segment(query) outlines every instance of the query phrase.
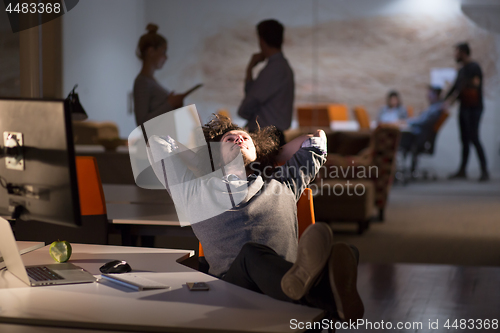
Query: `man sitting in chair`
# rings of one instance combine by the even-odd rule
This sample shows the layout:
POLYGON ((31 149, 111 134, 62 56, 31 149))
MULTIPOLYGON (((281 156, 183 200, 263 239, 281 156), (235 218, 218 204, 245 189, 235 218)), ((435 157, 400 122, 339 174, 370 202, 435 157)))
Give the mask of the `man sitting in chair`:
POLYGON ((400 146, 406 160, 407 153, 412 152, 412 162, 411 169, 412 175, 415 170, 417 162, 418 151, 421 150, 426 141, 430 140, 435 134, 435 125, 440 118, 444 110, 444 104, 440 97, 442 89, 435 86, 428 86, 427 97, 430 106, 418 116, 407 120, 401 123, 402 130, 402 134, 400 146))
POLYGON ((333 244, 333 233, 326 223, 317 223, 306 229, 298 243, 297 202, 303 191, 314 178, 326 159, 326 135, 320 129, 313 135, 304 135, 290 142, 280 149, 275 127, 268 127, 249 134, 224 116, 217 115, 203 127, 203 133, 211 151, 191 151, 169 137, 150 136, 149 141, 151 163, 158 177, 170 192, 180 217, 185 217, 203 246, 206 260, 210 266, 209 273, 231 283, 281 300, 320 308, 342 320, 355 320, 363 316, 364 308, 356 288, 357 270, 357 258, 350 246, 340 243, 333 244), (199 160, 210 155, 211 167, 201 171, 199 160), (211 210, 212 216, 206 216, 207 210, 211 210), (225 205, 229 205, 224 210, 216 211, 225 205), (183 205, 189 208, 178 210, 183 205))

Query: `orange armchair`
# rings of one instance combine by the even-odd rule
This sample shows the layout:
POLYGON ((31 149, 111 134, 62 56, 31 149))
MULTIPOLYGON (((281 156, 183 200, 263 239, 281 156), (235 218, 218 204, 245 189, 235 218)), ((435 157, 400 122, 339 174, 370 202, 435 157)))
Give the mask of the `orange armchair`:
POLYGON ((359 124, 361 130, 362 129, 370 129, 370 120, 368 114, 366 110, 363 106, 357 106, 353 108, 353 110, 355 117, 359 124))

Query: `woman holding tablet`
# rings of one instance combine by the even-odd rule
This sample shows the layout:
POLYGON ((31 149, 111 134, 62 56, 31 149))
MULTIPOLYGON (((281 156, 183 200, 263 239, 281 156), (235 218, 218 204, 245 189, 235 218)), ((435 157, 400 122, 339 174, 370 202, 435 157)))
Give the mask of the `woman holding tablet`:
POLYGON ((161 69, 167 60, 167 41, 162 35, 157 34, 158 26, 154 24, 148 24, 146 28, 149 31, 140 38, 137 49, 137 55, 142 61, 142 68, 134 83, 134 110, 137 125, 141 125, 147 121, 166 112, 182 107, 186 96, 201 86, 201 84, 194 87, 185 93, 181 94, 177 94, 162 87, 154 78, 154 72, 161 69))

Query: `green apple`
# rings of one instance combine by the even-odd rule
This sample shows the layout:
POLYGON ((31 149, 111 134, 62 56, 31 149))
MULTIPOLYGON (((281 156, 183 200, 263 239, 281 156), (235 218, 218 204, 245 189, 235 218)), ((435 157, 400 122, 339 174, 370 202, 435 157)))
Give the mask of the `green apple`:
POLYGON ((50 245, 49 252, 52 258, 57 262, 65 262, 69 260, 71 256, 72 252, 72 248, 69 242, 65 241, 61 241, 57 240, 59 241, 55 241, 50 245))

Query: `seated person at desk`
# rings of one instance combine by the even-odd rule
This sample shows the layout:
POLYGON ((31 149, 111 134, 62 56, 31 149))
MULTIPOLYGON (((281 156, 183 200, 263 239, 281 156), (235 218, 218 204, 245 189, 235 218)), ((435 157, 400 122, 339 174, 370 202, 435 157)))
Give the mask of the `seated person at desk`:
POLYGON ((402 130, 402 135, 400 144, 400 148, 403 152, 405 157, 408 152, 412 152, 412 161, 411 172, 415 171, 417 159, 417 150, 430 138, 434 135, 434 126, 439 119, 444 109, 444 103, 440 98, 441 92, 441 88, 433 86, 428 86, 427 97, 430 106, 417 117, 411 118, 404 122, 400 123, 402 130))
POLYGON ((404 120, 408 117, 406 108, 402 105, 400 97, 398 91, 390 91, 387 96, 387 104, 380 109, 378 119, 378 123, 397 123, 404 120))
POLYGON ((185 94, 174 94, 160 85, 154 78, 154 72, 161 69, 167 60, 167 40, 161 35, 157 33, 158 26, 153 24, 148 24, 146 28, 149 31, 140 38, 137 49, 137 55, 142 61, 142 66, 141 71, 135 79, 133 91, 134 99, 134 110, 137 125, 141 125, 147 121, 166 112, 182 107, 184 102, 185 94))
POLYGON ((273 127, 268 127, 250 134, 231 122, 229 118, 218 115, 203 127, 205 138, 212 148, 212 154, 219 154, 213 147, 218 147, 224 167, 215 159, 211 159, 216 169, 222 170, 220 178, 211 173, 197 171, 198 161, 195 152, 187 151, 190 155, 182 155, 181 151, 186 152, 181 145, 170 137, 151 136, 149 139, 151 162, 159 179, 165 184, 175 201, 195 206, 185 210, 186 217, 204 248, 205 257, 210 266, 209 273, 231 283, 281 300, 320 308, 343 320, 355 320, 363 316, 364 307, 356 289, 357 269, 357 258, 350 246, 341 243, 333 244, 333 233, 327 224, 317 223, 309 227, 297 243, 297 203, 303 191, 314 178, 326 159, 326 135, 320 129, 313 135, 304 135, 291 141, 279 150, 277 136, 273 127), (212 217, 200 218, 198 222, 193 217, 201 210, 209 210, 224 198, 229 203, 228 196, 231 200, 229 208, 212 217), (179 190, 178 183, 187 179, 194 182, 179 190), (175 162, 185 165, 175 171, 175 162), (187 174, 208 176, 194 177, 187 174))

